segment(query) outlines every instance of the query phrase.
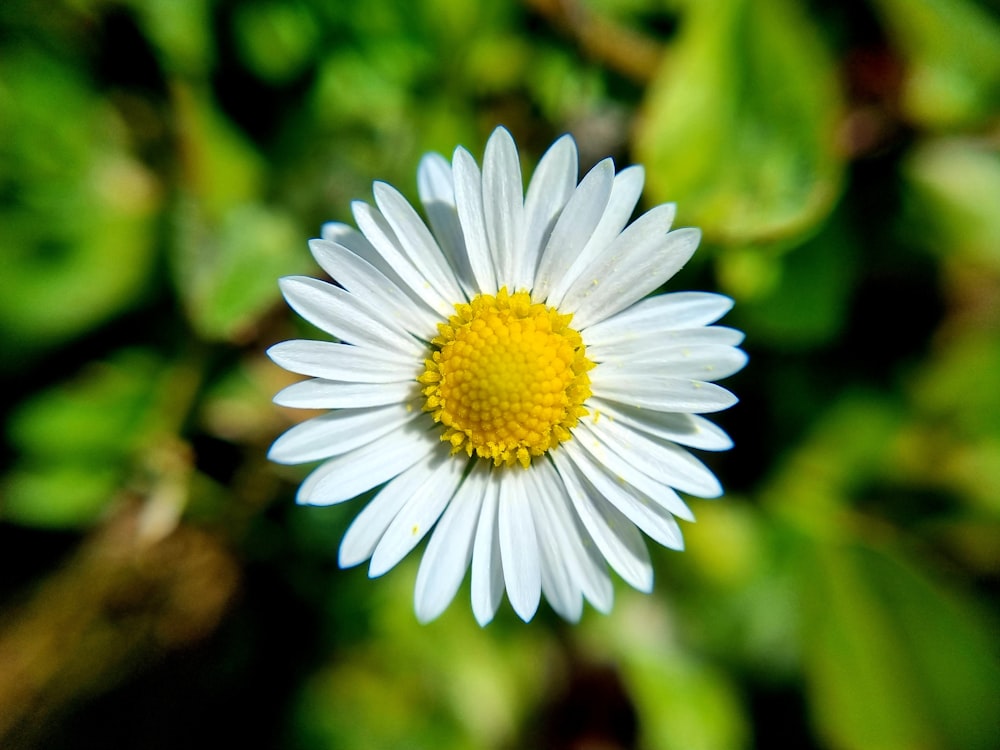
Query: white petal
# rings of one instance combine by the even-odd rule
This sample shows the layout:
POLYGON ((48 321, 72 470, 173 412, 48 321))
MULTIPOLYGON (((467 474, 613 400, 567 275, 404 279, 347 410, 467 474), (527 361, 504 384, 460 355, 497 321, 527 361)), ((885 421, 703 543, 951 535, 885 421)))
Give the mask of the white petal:
POLYGON ((356 228, 342 222, 327 222, 321 226, 321 236, 322 240, 341 245, 367 262, 388 278, 392 279, 398 286, 402 287, 392 268, 376 250, 369 240, 356 228))
POLYGON ((369 573, 369 577, 378 577, 393 567, 415 547, 434 525, 449 502, 453 499, 467 464, 463 457, 448 455, 436 461, 431 474, 412 495, 389 526, 373 553, 369 573))
POLYGON ((460 586, 471 560, 476 530, 485 491, 485 482, 489 472, 482 469, 483 461, 475 461, 480 470, 473 468, 448 506, 434 530, 423 557, 417 575, 414 598, 415 611, 419 621, 425 623, 437 618, 452 601, 460 586))
POLYGON ((498 284, 507 286, 514 293, 513 282, 521 275, 515 271, 523 252, 524 214, 524 191, 517 149, 509 132, 504 127, 497 127, 487 142, 483 161, 482 187, 485 224, 498 284))
MULTIPOLYGON (((587 347, 587 356, 594 361, 603 361, 618 356, 628 359, 639 356, 658 356, 659 351, 671 348, 697 345, 738 346, 744 339, 743 333, 735 329, 721 326, 712 326, 673 330, 665 329, 654 320, 646 320, 641 328, 636 328, 611 338, 601 336, 599 341, 592 343, 592 332, 596 326, 587 329, 582 335, 587 347)), ((621 316, 616 316, 610 320, 615 320, 621 316)))
POLYGON ((493 618, 504 591, 504 579, 499 540, 499 533, 497 521, 498 509, 499 487, 491 473, 487 478, 483 502, 476 530, 471 571, 471 597, 474 616, 481 626, 488 624, 493 618))
POLYGON ((401 403, 372 409, 347 409, 334 411, 308 420, 289 429, 272 444, 267 457, 272 461, 287 464, 304 463, 342 454, 378 439, 420 415, 420 409, 408 408, 401 403))
POLYGON ((541 588, 540 562, 538 544, 530 506, 531 500, 527 495, 524 473, 520 466, 503 472, 500 481, 500 492, 498 514, 499 541, 504 577, 508 598, 519 617, 527 622, 534 616, 540 600, 541 588))
POLYGON ((589 372, 593 394, 601 398, 644 408, 685 413, 708 413, 727 409, 737 402, 736 396, 720 386, 695 380, 674 378, 662 373, 636 375, 629 372, 599 365, 589 372))
POLYGON ((586 328, 586 341, 592 345, 610 344, 633 335, 662 330, 675 330, 692 329, 714 323, 733 307, 733 301, 729 298, 718 294, 698 292, 676 292, 657 295, 640 301, 618 314, 604 319, 586 328))
POLYGON ((524 201, 525 222, 524 255, 514 285, 516 289, 532 289, 539 259, 543 248, 547 242, 561 211, 576 187, 578 175, 578 154, 575 142, 571 136, 565 134, 555 142, 541 158, 531 178, 524 201))
POLYGON ((621 484, 626 486, 638 496, 642 496, 657 504, 670 513, 690 521, 694 521, 694 516, 690 509, 673 488, 675 484, 672 476, 651 475, 646 473, 625 455, 603 440, 603 435, 595 431, 592 422, 582 420, 574 430, 574 438, 593 458, 596 463, 601 466, 621 484))
POLYGON ((562 446, 571 460, 594 489, 652 539, 662 545, 674 549, 683 549, 683 541, 679 528, 672 514, 663 509, 661 505, 652 501, 641 493, 635 490, 631 492, 620 484, 603 467, 599 465, 579 446, 571 440, 562 446))
POLYGON ((653 208, 628 227, 608 249, 585 269, 567 292, 560 308, 574 313, 573 326, 584 328, 623 310, 654 291, 676 273, 692 256, 700 240, 700 230, 687 228, 669 232, 665 231, 673 217, 673 206, 669 204, 653 208))
POLYGON ((674 378, 692 379, 710 382, 728 377, 741 370, 747 362, 747 356, 742 350, 729 346, 707 345, 692 345, 688 346, 674 346, 637 352, 601 361, 601 365, 606 371, 619 370, 633 377, 642 377, 664 373, 674 378))
POLYGON ((599 223, 594 229, 586 244, 560 279, 552 287, 548 295, 548 304, 558 307, 570 286, 591 263, 605 251, 612 242, 621 232, 631 217, 641 193, 644 180, 644 170, 638 166, 632 166, 622 171, 615 176, 608 202, 599 223))
POLYGON ((483 202, 481 173, 471 154, 460 146, 454 153, 453 164, 456 203, 466 245, 466 249, 477 292, 482 293, 495 293, 499 289, 497 281, 487 233, 483 202))
POLYGON ((390 224, 380 212, 371 206, 361 201, 353 201, 352 210, 356 223, 386 264, 394 270, 405 286, 430 308, 440 315, 446 317, 453 313, 455 303, 459 300, 446 297, 431 283, 423 269, 418 269, 402 249, 402 245, 390 224))
POLYGON ((542 253, 531 296, 537 301, 546 301, 550 292, 561 280, 585 246, 602 216, 610 196, 614 178, 614 166, 611 159, 605 159, 593 167, 580 183, 561 212, 542 253))
MULTIPOLYGON (((582 441, 584 435, 588 436, 585 446, 598 464, 603 464, 609 454, 613 453, 658 483, 698 497, 719 497, 722 493, 722 486, 708 467, 692 455, 688 450, 668 441, 645 434, 610 419, 602 419, 595 423, 588 421, 584 428, 578 431, 582 441)), ((683 502, 671 502, 664 500, 660 504, 672 513, 688 521, 693 521, 694 517, 683 502)), ((647 494, 654 495, 643 487, 638 488, 647 494)))
MULTIPOLYGON (((717 497, 722 494, 721 484, 710 470, 689 452, 673 443, 643 434, 612 420, 600 420, 596 423, 588 423, 586 429, 592 433, 602 445, 613 451, 644 473, 660 482, 674 487, 684 492, 706 498, 717 497)), ((603 456, 597 455, 599 461, 603 456)))
MULTIPOLYGON (((418 308, 423 309, 427 308, 434 310, 423 299, 378 252, 372 244, 362 233, 352 226, 338 222, 328 222, 322 226, 322 239, 342 246, 359 257, 376 270, 415 303, 418 308)), ((330 270, 323 266, 332 277, 337 278, 330 270)))
POLYGON ((568 507, 569 500, 564 489, 558 488, 554 493, 541 477, 548 461, 538 460, 531 468, 529 475, 531 482, 532 508, 541 556, 542 589, 545 596, 555 610, 563 617, 572 622, 578 621, 582 613, 582 595, 585 587, 589 587, 590 561, 581 541, 579 523, 568 507))
POLYGON ((637 165, 628 167, 619 172, 615 177, 608 203, 600 222, 588 242, 588 246, 582 256, 586 259, 592 258, 615 239, 623 230, 634 212, 644 185, 644 168, 637 165))
POLYGON ((581 541, 583 556, 581 567, 583 574, 580 583, 583 594, 595 609, 602 613, 607 614, 611 612, 614 602, 614 588, 608 570, 607 562, 592 538, 583 525, 576 512, 571 509, 567 508, 581 541))
POLYGON ((567 621, 577 622, 582 614, 583 604, 580 587, 576 580, 573 557, 575 551, 571 546, 567 535, 573 531, 573 525, 562 525, 551 506, 552 502, 565 502, 565 492, 559 492, 553 497, 544 491, 537 477, 544 459, 536 461, 525 473, 526 493, 530 500, 528 506, 531 511, 538 545, 542 593, 554 610, 567 621))
POLYGON ((419 396, 419 384, 405 381, 390 383, 351 383, 314 378, 293 384, 279 391, 274 397, 273 402, 283 407, 311 409, 331 409, 371 407, 405 402, 419 396))
POLYGON ((547 510, 537 498, 530 506, 538 539, 541 583, 541 591, 555 612, 569 622, 578 622, 582 614, 583 600, 579 588, 575 583, 571 575, 566 558, 567 551, 563 549, 562 540, 556 536, 555 531, 551 526, 553 522, 548 515, 547 510))
POLYGON ((305 319, 319 328, 343 341, 373 348, 411 354, 415 357, 422 357, 425 353, 423 345, 404 331, 391 328, 384 315, 364 301, 336 286, 309 277, 284 277, 278 281, 282 292, 290 306, 305 319))
POLYGON ((731 449, 733 445, 732 441, 723 430, 706 419, 696 415, 666 412, 637 408, 592 397, 587 404, 597 419, 609 418, 629 427, 650 435, 702 450, 718 451, 731 449))
POLYGON ((373 188, 376 204, 391 227, 400 246, 409 260, 425 277, 446 300, 450 300, 453 304, 463 298, 454 272, 433 236, 410 203, 392 186, 383 182, 375 182, 373 188))
POLYGON ((290 372, 332 380, 365 383, 385 383, 415 380, 422 370, 422 364, 418 359, 397 352, 323 341, 293 340, 274 345, 267 350, 267 355, 277 364, 290 372))
POLYGON ((300 504, 321 505, 330 505, 348 500, 387 481, 424 458, 435 449, 441 449, 442 445, 437 436, 438 430, 427 431, 423 419, 412 422, 374 442, 328 460, 311 473, 303 482, 298 491, 297 500, 300 504))
POLYGON ((450 458, 447 450, 441 450, 426 460, 418 461, 387 483, 354 519, 341 542, 338 561, 341 568, 353 567, 369 559, 389 526, 402 508, 442 462, 450 458))
POLYGON ((533 463, 531 473, 537 485, 537 497, 550 519, 548 528, 553 529, 562 546, 564 561, 576 586, 599 611, 609 612, 613 603, 613 587, 609 578, 605 561, 574 509, 574 504, 553 465, 547 461, 540 460, 533 463))
POLYGON ((471 296, 474 285, 472 273, 468 260, 466 245, 457 209, 452 168, 446 159, 439 154, 429 153, 422 158, 418 168, 418 191, 435 238, 448 259, 466 295, 471 296))
POLYGON ((322 268, 339 284, 360 298, 373 301, 397 327, 425 340, 435 335, 437 322, 442 318, 420 300, 410 295, 393 280, 365 259, 348 248, 337 243, 322 239, 310 241, 309 245, 313 255, 322 268))
POLYGON ((583 477, 564 451, 556 450, 551 454, 560 476, 567 489, 579 518, 602 554, 614 570, 630 585, 640 591, 650 592, 653 585, 653 572, 647 548, 641 535, 634 524, 599 494, 583 477))

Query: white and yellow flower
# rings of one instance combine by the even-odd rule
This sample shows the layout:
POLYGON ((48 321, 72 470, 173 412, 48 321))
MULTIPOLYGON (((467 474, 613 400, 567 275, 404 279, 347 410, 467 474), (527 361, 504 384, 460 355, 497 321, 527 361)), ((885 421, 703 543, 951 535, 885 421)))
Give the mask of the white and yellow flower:
POLYGON ((370 559, 370 576, 385 574, 430 533, 416 580, 415 607, 419 620, 432 620, 450 604, 471 564, 472 609, 481 625, 492 620, 505 590, 515 612, 526 621, 536 613, 542 592, 555 611, 571 622, 581 617, 584 597, 604 613, 614 602, 608 566, 639 591, 651 591, 654 574, 641 532, 670 549, 684 547, 676 518, 694 520, 680 493, 714 498, 723 492, 714 474, 686 449, 725 450, 732 446, 727 434, 699 415, 731 407, 737 398, 713 382, 739 371, 746 361, 739 330, 713 325, 733 304, 717 293, 676 292, 649 297, 691 257, 701 237, 697 228, 671 230, 675 205, 659 205, 628 224, 643 186, 644 170, 633 166, 616 174, 611 158, 598 163, 578 184, 578 150, 570 135, 558 139, 542 158, 524 193, 517 149, 508 131, 498 127, 487 143, 482 170, 466 149, 458 148, 451 163, 436 153, 425 156, 418 169, 418 191, 429 225, 394 187, 374 183, 375 206, 356 201, 351 208, 359 230, 331 222, 309 248, 335 284, 304 277, 283 278, 280 286, 290 306, 337 341, 289 341, 272 346, 268 355, 286 370, 311 377, 282 390, 274 399, 282 406, 331 410, 287 430, 270 448, 270 459, 287 464, 323 460, 297 491, 300 504, 336 504, 381 487, 349 527, 339 551, 340 565, 353 566, 370 559))

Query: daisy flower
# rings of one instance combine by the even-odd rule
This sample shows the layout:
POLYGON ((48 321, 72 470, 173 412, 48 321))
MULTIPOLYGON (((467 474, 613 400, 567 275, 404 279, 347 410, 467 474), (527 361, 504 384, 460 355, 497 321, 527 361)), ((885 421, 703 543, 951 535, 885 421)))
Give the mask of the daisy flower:
POLYGON ((714 381, 738 372, 746 363, 739 330, 713 325, 733 304, 717 293, 678 292, 649 297, 691 257, 701 237, 697 228, 671 230, 675 205, 659 205, 629 224, 645 179, 640 166, 616 172, 611 158, 600 162, 579 182, 577 144, 565 135, 546 151, 524 191, 518 153, 509 131, 499 127, 488 140, 481 170, 468 151, 458 147, 451 162, 433 152, 422 159, 416 176, 426 222, 398 191, 383 182, 374 183, 374 205, 358 201, 351 206, 357 227, 328 223, 309 249, 334 283, 299 276, 280 279, 289 306, 336 341, 287 340, 267 350, 278 366, 310 378, 279 391, 274 402, 287 407, 330 410, 289 429, 274 442, 268 457, 282 463, 322 462, 298 488, 298 503, 329 506, 377 490, 347 530, 338 553, 342 568, 368 561, 370 577, 385 574, 430 533, 415 582, 415 612, 421 622, 436 618, 450 604, 471 565, 472 612, 482 626, 492 620, 505 591, 514 611, 526 622, 534 616, 543 593, 554 610, 570 622, 580 619, 585 598, 600 612, 610 612, 614 596, 609 567, 635 589, 650 592, 654 574, 643 535, 673 550, 684 547, 677 519, 694 520, 680 493, 707 498, 723 493, 715 475, 686 449, 725 450, 732 446, 726 434, 699 414, 723 410, 737 399, 714 381))

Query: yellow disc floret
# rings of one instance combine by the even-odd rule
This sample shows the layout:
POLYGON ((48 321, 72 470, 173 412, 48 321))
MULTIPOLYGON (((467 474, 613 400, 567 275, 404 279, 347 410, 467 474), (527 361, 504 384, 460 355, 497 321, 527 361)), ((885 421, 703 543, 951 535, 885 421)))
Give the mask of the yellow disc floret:
POLYGON ((456 304, 456 312, 446 324, 439 324, 439 335, 432 340, 432 352, 419 379, 426 399, 424 409, 446 428, 440 438, 450 443, 454 454, 460 451, 492 460, 497 465, 529 467, 532 457, 540 456, 571 436, 569 431, 587 411, 582 405, 591 394, 588 372, 594 365, 585 355, 585 347, 578 332, 569 327, 572 315, 563 315, 541 303, 533 303, 525 290, 510 295, 504 287, 496 295, 480 294, 468 303, 456 304))

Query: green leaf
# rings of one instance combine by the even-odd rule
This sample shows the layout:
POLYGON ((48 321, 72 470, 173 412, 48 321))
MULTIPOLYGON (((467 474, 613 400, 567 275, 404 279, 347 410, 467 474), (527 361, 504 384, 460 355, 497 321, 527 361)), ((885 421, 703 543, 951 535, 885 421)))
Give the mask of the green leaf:
POLYGON ((581 626, 581 637, 590 655, 598 655, 616 665, 628 694, 637 709, 643 747, 671 750, 731 750, 749 745, 748 728, 745 715, 733 685, 727 675, 675 640, 677 631, 667 608, 654 598, 627 589, 615 604, 616 610, 611 618, 585 618, 581 626))
POLYGON ((0 345, 5 351, 3 370, 19 362, 15 352, 47 348, 79 334, 110 318, 137 299, 151 271, 155 244, 154 221, 159 209, 159 186, 152 175, 127 151, 127 131, 112 107, 101 101, 74 68, 27 50, 0 60, 5 73, 0 90, 0 174, 4 175, 0 203, 0 244, 5 256, 0 281, 0 345))
POLYGON ((116 497, 120 482, 120 474, 116 467, 108 465, 95 466, 75 463, 58 463, 51 465, 18 465, 4 480, 0 516, 3 520, 30 527, 50 529, 68 529, 88 526, 101 517, 116 497))
POLYGON ((724 674, 702 663, 644 655, 641 659, 631 659, 624 665, 623 674, 626 686, 635 702, 646 747, 668 750, 728 750, 748 746, 746 725, 735 691, 724 674))
POLYGON ((179 130, 182 136, 181 151, 183 162, 182 182, 185 192, 197 201, 198 206, 210 222, 220 222, 230 209, 258 199, 265 184, 266 166, 262 157, 242 133, 216 108, 210 96, 198 87, 178 85, 173 91, 179 130))
POLYGON ((854 287, 858 259, 857 244, 847 230, 844 222, 832 220, 825 224, 822 231, 792 252, 778 255, 753 248, 733 249, 720 258, 720 273, 724 286, 745 299, 739 311, 746 329, 751 330, 755 341, 777 344, 786 349, 820 347, 834 339, 842 329, 854 287), (747 263, 765 266, 768 279, 766 284, 745 276, 747 263))
POLYGON ((925 414, 930 422, 940 429, 944 425, 954 425, 955 432, 964 439, 988 435, 1000 439, 1000 422, 995 418, 1000 412, 1000 390, 986 385, 1000 382, 1000 336, 988 331, 972 330, 961 336, 954 336, 914 379, 914 397, 918 413, 925 414))
POLYGON ((552 648, 543 629, 524 628, 520 622, 505 631, 503 612, 488 630, 480 627, 469 612, 467 585, 449 610, 429 625, 418 623, 408 603, 412 601, 417 562, 412 555, 385 577, 373 582, 362 571, 346 572, 337 590, 332 590, 325 575, 320 586, 328 598, 329 617, 354 627, 362 620, 368 636, 330 663, 322 664, 305 683, 296 703, 294 726, 296 746, 354 749, 383 748, 426 750, 522 746, 514 740, 532 710, 542 702, 549 680, 540 670, 552 648), (360 588, 351 588, 353 577, 360 588))
POLYGON ((92 460, 125 455, 132 450, 153 402, 154 394, 153 385, 160 365, 157 359, 141 350, 120 352, 112 361, 91 363, 72 381, 46 390, 23 403, 14 413, 9 422, 8 435, 14 447, 20 451, 50 458, 68 457, 92 460))
POLYGON ((915 122, 934 128, 971 127, 988 123, 1000 108, 1000 28, 996 16, 966 0, 877 0, 874 4, 881 14, 894 42, 900 48, 908 63, 902 101, 905 113, 915 122))
POLYGON ((1000 727, 977 708, 1000 705, 1000 663, 991 624, 958 588, 948 591, 900 556, 861 546, 858 556, 876 595, 892 618, 896 632, 906 652, 917 681, 922 687, 923 705, 942 735, 949 738, 949 745, 967 750, 995 748, 1000 740, 1000 727))
POLYGON ((259 315, 279 299, 277 278, 307 267, 308 261, 304 236, 297 232, 287 214, 259 203, 267 172, 261 156, 233 125, 211 106, 210 98, 196 88, 177 88, 178 113, 184 124, 188 169, 185 176, 185 199, 179 202, 175 234, 170 257, 174 283, 195 328, 208 339, 238 340, 259 315))
POLYGON ((939 138, 920 143, 907 154, 902 169, 912 195, 911 222, 917 225, 915 239, 942 257, 960 257, 965 260, 987 265, 996 271, 1000 271, 1000 214, 997 210, 997 198, 1000 194, 1000 152, 995 145, 970 138, 939 138))
POLYGON ((826 217, 840 191, 843 167, 835 139, 841 100, 831 59, 817 31, 789 0, 762 3, 745 0, 712 0, 687 3, 679 36, 650 87, 635 137, 636 154, 647 170, 647 196, 651 202, 677 201, 680 223, 699 225, 710 240, 736 245, 784 242, 803 236, 826 217))
POLYGON ((261 314, 280 299, 278 278, 308 268, 309 258, 304 235, 297 233, 291 220, 284 214, 258 205, 248 204, 229 210, 217 229, 198 224, 197 208, 189 206, 188 217, 174 252, 174 270, 177 286, 192 321, 199 333, 210 339, 236 340, 244 335, 261 314))
POLYGON ((119 492, 130 461, 155 431, 160 362, 143 351, 126 351, 107 362, 90 364, 76 379, 40 393, 23 403, 11 416, 7 437, 19 455, 3 484, 0 518, 30 526, 69 527, 84 525, 96 519, 119 492))
POLYGON ((839 545, 812 538, 804 541, 799 559, 804 616, 802 638, 813 719, 831 746, 847 749, 937 747, 989 750, 998 739, 988 707, 997 705, 1000 674, 993 647, 978 616, 953 593, 946 594, 900 556, 862 544, 839 545))
POLYGON ((819 416, 810 434, 800 441, 795 450, 760 494, 768 509, 819 536, 834 539, 844 538, 845 530, 841 518, 852 497, 862 489, 886 475, 889 460, 886 449, 898 433, 902 417, 899 407, 891 401, 868 391, 843 394, 819 416))
POLYGON ((236 33, 237 50, 250 69, 263 79, 275 83, 282 83, 301 73, 312 60, 319 35, 319 29, 308 5, 297 2, 267 2, 236 5, 234 24, 236 33))
POLYGON ((145 0, 130 0, 145 34, 155 47, 162 65, 170 73, 185 76, 197 77, 209 75, 216 53, 211 32, 211 0, 172 0, 168 3, 152 2, 145 0))
POLYGON ((939 347, 933 358, 913 379, 914 421, 901 444, 903 448, 900 454, 901 467, 911 478, 921 480, 932 486, 949 488, 962 503, 1000 518, 1000 422, 995 418, 1000 411, 1000 392, 986 385, 1000 381, 1000 338, 993 332, 972 329, 950 337, 946 346, 939 347))

